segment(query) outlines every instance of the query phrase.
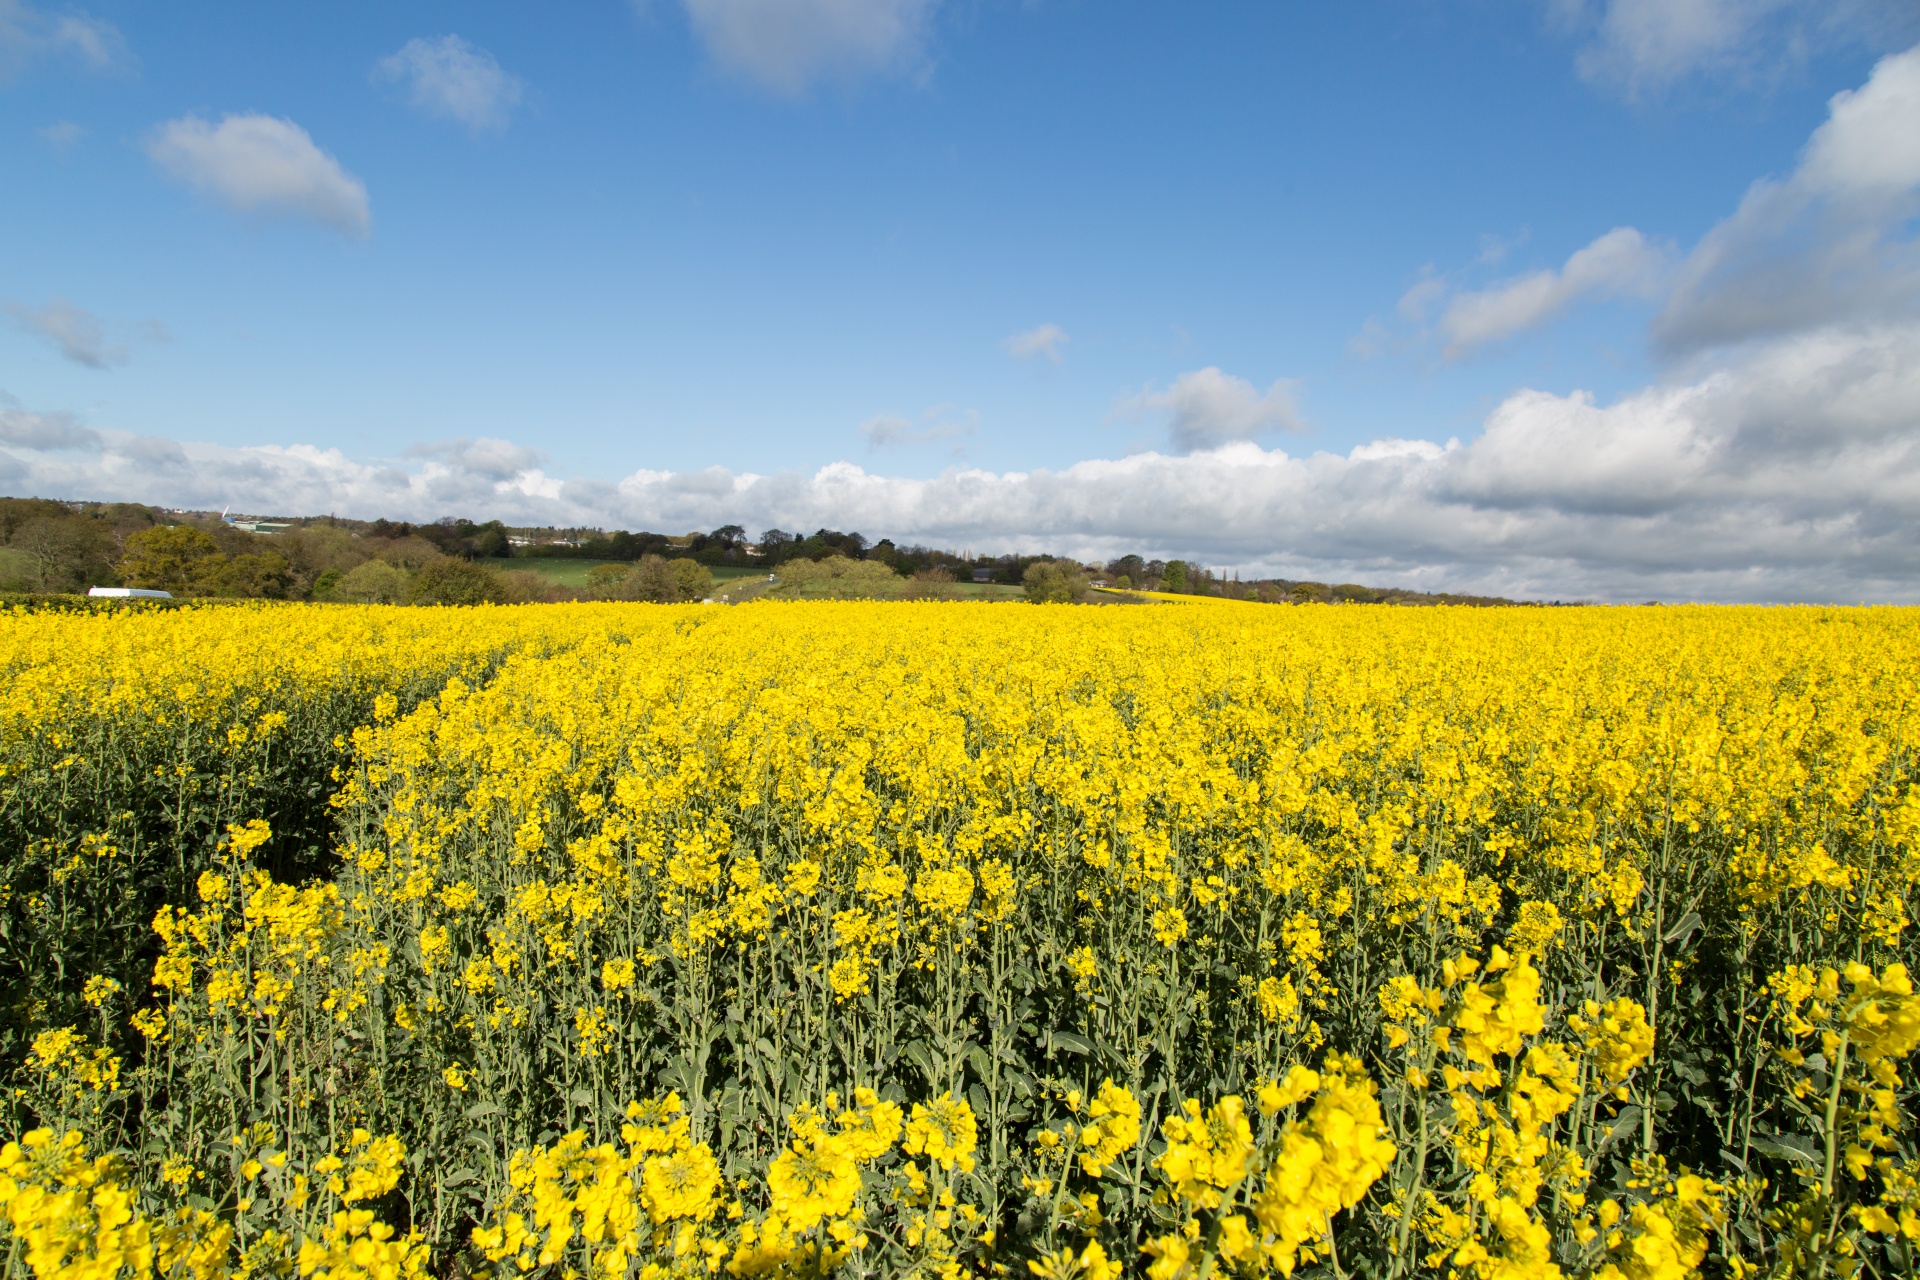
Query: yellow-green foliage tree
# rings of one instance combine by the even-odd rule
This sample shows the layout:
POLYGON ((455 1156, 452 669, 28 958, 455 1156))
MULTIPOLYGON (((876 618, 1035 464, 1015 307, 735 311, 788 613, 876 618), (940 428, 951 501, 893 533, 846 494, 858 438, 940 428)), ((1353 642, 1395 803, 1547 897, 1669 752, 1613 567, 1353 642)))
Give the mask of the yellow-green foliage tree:
POLYGON ((1077 603, 1086 598, 1090 588, 1089 581, 1078 565, 1068 561, 1037 561, 1027 567, 1023 575, 1023 584, 1027 598, 1034 603, 1077 603))
POLYGON ((273 550, 227 555, 211 534, 192 525, 172 525, 149 528, 128 536, 119 571, 131 586, 169 591, 176 596, 280 598, 288 594, 293 581, 286 559, 273 550))
POLYGON ((652 554, 642 557, 622 575, 606 575, 605 589, 616 599, 662 603, 679 603, 702 599, 712 591, 712 577, 707 567, 687 558, 666 559, 652 554))

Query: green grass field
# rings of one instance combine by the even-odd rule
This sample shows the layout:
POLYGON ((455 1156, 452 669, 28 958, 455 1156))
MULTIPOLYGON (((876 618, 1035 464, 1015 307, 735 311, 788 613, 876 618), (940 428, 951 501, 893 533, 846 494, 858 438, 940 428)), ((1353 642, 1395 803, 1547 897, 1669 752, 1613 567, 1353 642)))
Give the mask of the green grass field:
MULTIPOLYGON (((788 599, 835 599, 854 598, 901 599, 909 585, 905 578, 875 584, 870 595, 844 595, 829 584, 816 584, 805 588, 781 587, 767 583, 765 573, 755 571, 729 580, 716 576, 715 598, 728 603, 741 603, 755 598, 788 599)), ((975 602, 1016 601, 1026 599, 1023 588, 997 584, 955 583, 957 599, 975 602)))
MULTIPOLYGON (((589 572, 598 565, 625 562, 549 557, 490 558, 482 562, 499 569, 533 571, 560 585, 575 588, 586 586, 589 572)), ((720 599, 732 601, 745 600, 766 592, 755 588, 764 585, 766 572, 760 569, 726 566, 708 566, 720 599)), ((1024 599, 1024 589, 1015 586, 962 582, 955 584, 960 599, 976 601, 999 601, 1024 599)))
POLYGON ((0 583, 12 589, 28 589, 33 581, 34 565, 27 555, 11 548, 0 547, 0 583))
MULTIPOLYGON (((563 586, 578 588, 587 585, 588 574, 596 566, 609 563, 622 564, 626 562, 552 557, 487 558, 481 562, 500 570, 533 571, 563 586)), ((760 570, 723 566, 709 566, 709 570, 716 584, 757 575, 760 570)))

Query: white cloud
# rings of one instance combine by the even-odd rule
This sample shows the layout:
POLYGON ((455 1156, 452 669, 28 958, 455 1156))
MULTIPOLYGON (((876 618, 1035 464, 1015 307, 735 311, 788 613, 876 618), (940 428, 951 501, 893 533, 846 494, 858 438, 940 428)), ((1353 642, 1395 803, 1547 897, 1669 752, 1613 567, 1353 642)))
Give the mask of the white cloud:
POLYGON ((474 439, 460 438, 411 446, 406 452, 409 457, 438 459, 450 468, 496 482, 510 481, 534 471, 547 459, 540 451, 515 445, 511 442, 489 437, 474 439))
POLYGON ((1054 323, 1044 323, 1032 329, 1012 335, 1003 341, 1005 350, 1016 359, 1044 358, 1052 363, 1059 363, 1063 357, 1062 347, 1070 342, 1070 337, 1064 329, 1054 323))
POLYGON ((212 507, 243 495, 250 510, 421 519, 459 513, 526 523, 658 529, 829 526, 945 545, 1109 557, 1133 550, 1288 576, 1552 598, 1920 601, 1920 323, 1868 333, 1844 327, 1780 339, 1694 377, 1600 405, 1587 396, 1522 391, 1506 398, 1470 442, 1386 438, 1343 454, 1296 455, 1242 441, 1184 455, 1146 453, 1024 473, 955 468, 929 479, 880 474, 840 461, 810 474, 638 471, 619 480, 559 479, 537 469, 538 454, 498 440, 433 446, 403 465, 364 462, 311 446, 238 448, 138 438, 52 414, 0 414, 0 481, 7 491, 212 507))
POLYGON ((0 445, 10 445, 41 453, 74 450, 90 450, 99 448, 102 442, 99 434, 81 425, 75 416, 66 412, 36 413, 24 410, 11 403, 11 399, 0 392, 0 445))
POLYGON ((1811 136, 1802 164, 1800 178, 1813 189, 1866 200, 1904 195, 1920 184, 1920 47, 1879 61, 1864 87, 1836 94, 1829 102, 1829 118, 1811 136))
POLYGON ((1583 77, 1620 88, 1629 98, 1658 94, 1690 76, 1704 75, 1739 81, 1765 81, 1822 46, 1856 43, 1895 48, 1916 31, 1916 11, 1904 0, 1549 0, 1558 22, 1589 37, 1576 59, 1583 77))
POLYGON ((5 309, 22 329, 55 344, 66 359, 94 369, 103 369, 127 363, 128 353, 123 345, 108 345, 98 317, 64 299, 54 298, 43 307, 31 307, 16 301, 6 302, 5 309))
POLYGON ((1250 440, 1274 431, 1296 431, 1305 429, 1294 400, 1292 380, 1277 380, 1264 393, 1247 381, 1211 366, 1183 374, 1166 390, 1155 390, 1151 385, 1142 392, 1123 399, 1117 409, 1123 413, 1159 412, 1168 415, 1168 428, 1175 448, 1183 450, 1205 449, 1235 441, 1250 440))
POLYGON ((937 0, 684 0, 695 33, 719 66, 777 93, 797 96, 818 80, 899 71, 920 63, 927 25, 937 0))
POLYGON ((1447 288, 1445 281, 1431 273, 1431 268, 1423 270, 1421 278, 1404 292, 1396 305, 1396 310, 1401 317, 1416 323, 1423 323, 1433 307, 1445 296, 1447 288))
POLYGON ((384 79, 407 84, 412 104, 427 113, 462 123, 475 130, 504 127, 513 107, 519 103, 525 87, 521 80, 503 70, 492 54, 451 33, 436 39, 416 38, 377 64, 377 74, 384 79))
POLYGON ((1781 0, 1608 0, 1598 21, 1595 39, 1579 56, 1580 70, 1589 78, 1619 82, 1631 93, 1664 86, 1696 70, 1725 66, 1744 55, 1756 25, 1783 7, 1781 0))
POLYGON ((86 137, 87 131, 84 127, 69 121, 61 121, 37 130, 37 135, 58 154, 64 156, 86 137))
MULTIPOLYGON (((1422 327, 1437 309, 1446 359, 1464 358, 1489 345, 1539 327, 1582 300, 1626 295, 1660 302, 1649 332, 1654 353, 1664 358, 1692 357, 1724 346, 1842 323, 1903 322, 1920 309, 1920 241, 1912 232, 1920 207, 1920 46, 1880 60, 1865 86, 1834 95, 1827 120, 1811 135, 1794 171, 1783 179, 1764 179, 1751 186, 1738 208, 1679 260, 1631 227, 1614 228, 1574 254, 1557 270, 1543 270, 1461 292, 1427 267, 1397 305, 1402 319, 1422 327)), ((1363 359, 1390 347, 1390 333, 1375 318, 1350 342, 1363 359)))
MULTIPOLYGON (((1447 341, 1445 354, 1448 359, 1459 359, 1487 345, 1544 324, 1578 300, 1587 296, 1650 295, 1657 289, 1667 257, 1632 227, 1615 228, 1571 255, 1560 270, 1543 270, 1499 283, 1484 290, 1454 296, 1440 319, 1440 328, 1447 341)), ((1401 302, 1402 315, 1407 313, 1412 290, 1401 302)), ((1424 280, 1415 290, 1436 282, 1424 280)))
POLYGON ((1912 316, 1920 302, 1920 246, 1909 230, 1920 201, 1920 47, 1881 60, 1864 87, 1832 98, 1829 117, 1812 135, 1796 170, 1784 180, 1762 180, 1749 190, 1738 209, 1705 236, 1680 267, 1672 294, 1651 330, 1657 349, 1671 356, 1838 323, 1898 322, 1912 316))
POLYGON ((886 413, 875 414, 860 425, 860 432, 868 441, 870 449, 877 450, 894 445, 924 443, 973 435, 978 429, 978 413, 970 409, 956 416, 956 405, 939 405, 924 411, 917 420, 886 413))
POLYGON ((346 235, 370 235, 371 221, 365 185, 314 144, 309 134, 293 121, 259 114, 226 115, 217 126, 191 114, 158 127, 146 144, 149 157, 176 179, 217 197, 240 212, 309 217, 346 235))
POLYGON ((47 58, 71 58, 97 73, 123 69, 132 62, 123 38, 115 25, 79 12, 55 15, 37 9, 21 0, 0 0, 0 84, 12 79, 32 63, 47 58))

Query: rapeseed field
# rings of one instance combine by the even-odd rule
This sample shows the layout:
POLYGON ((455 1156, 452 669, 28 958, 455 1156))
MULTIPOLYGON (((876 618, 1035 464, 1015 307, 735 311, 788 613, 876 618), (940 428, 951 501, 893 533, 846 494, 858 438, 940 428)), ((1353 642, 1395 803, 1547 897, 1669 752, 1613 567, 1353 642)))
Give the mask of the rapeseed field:
POLYGON ((1920 1237, 1911 1065, 1920 1019, 1909 976, 1920 849, 1920 618, 1893 609, 1392 609, 1234 605, 1112 608, 827 603, 747 606, 205 607, 160 614, 12 615, 0 621, 0 801, 6 812, 0 965, 12 1125, 0 1162, 9 1273, 45 1280, 448 1277, 939 1276, 1569 1280, 1913 1274, 1920 1237))

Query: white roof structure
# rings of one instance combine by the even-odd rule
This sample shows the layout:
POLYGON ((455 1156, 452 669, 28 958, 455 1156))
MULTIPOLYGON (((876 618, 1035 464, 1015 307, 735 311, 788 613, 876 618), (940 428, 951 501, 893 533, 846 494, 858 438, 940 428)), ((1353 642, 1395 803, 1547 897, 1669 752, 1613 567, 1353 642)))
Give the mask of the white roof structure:
POLYGON ((96 587, 90 587, 87 594, 91 597, 120 598, 146 598, 169 599, 173 598, 170 592, 162 590, 143 589, 120 587, 96 587))

